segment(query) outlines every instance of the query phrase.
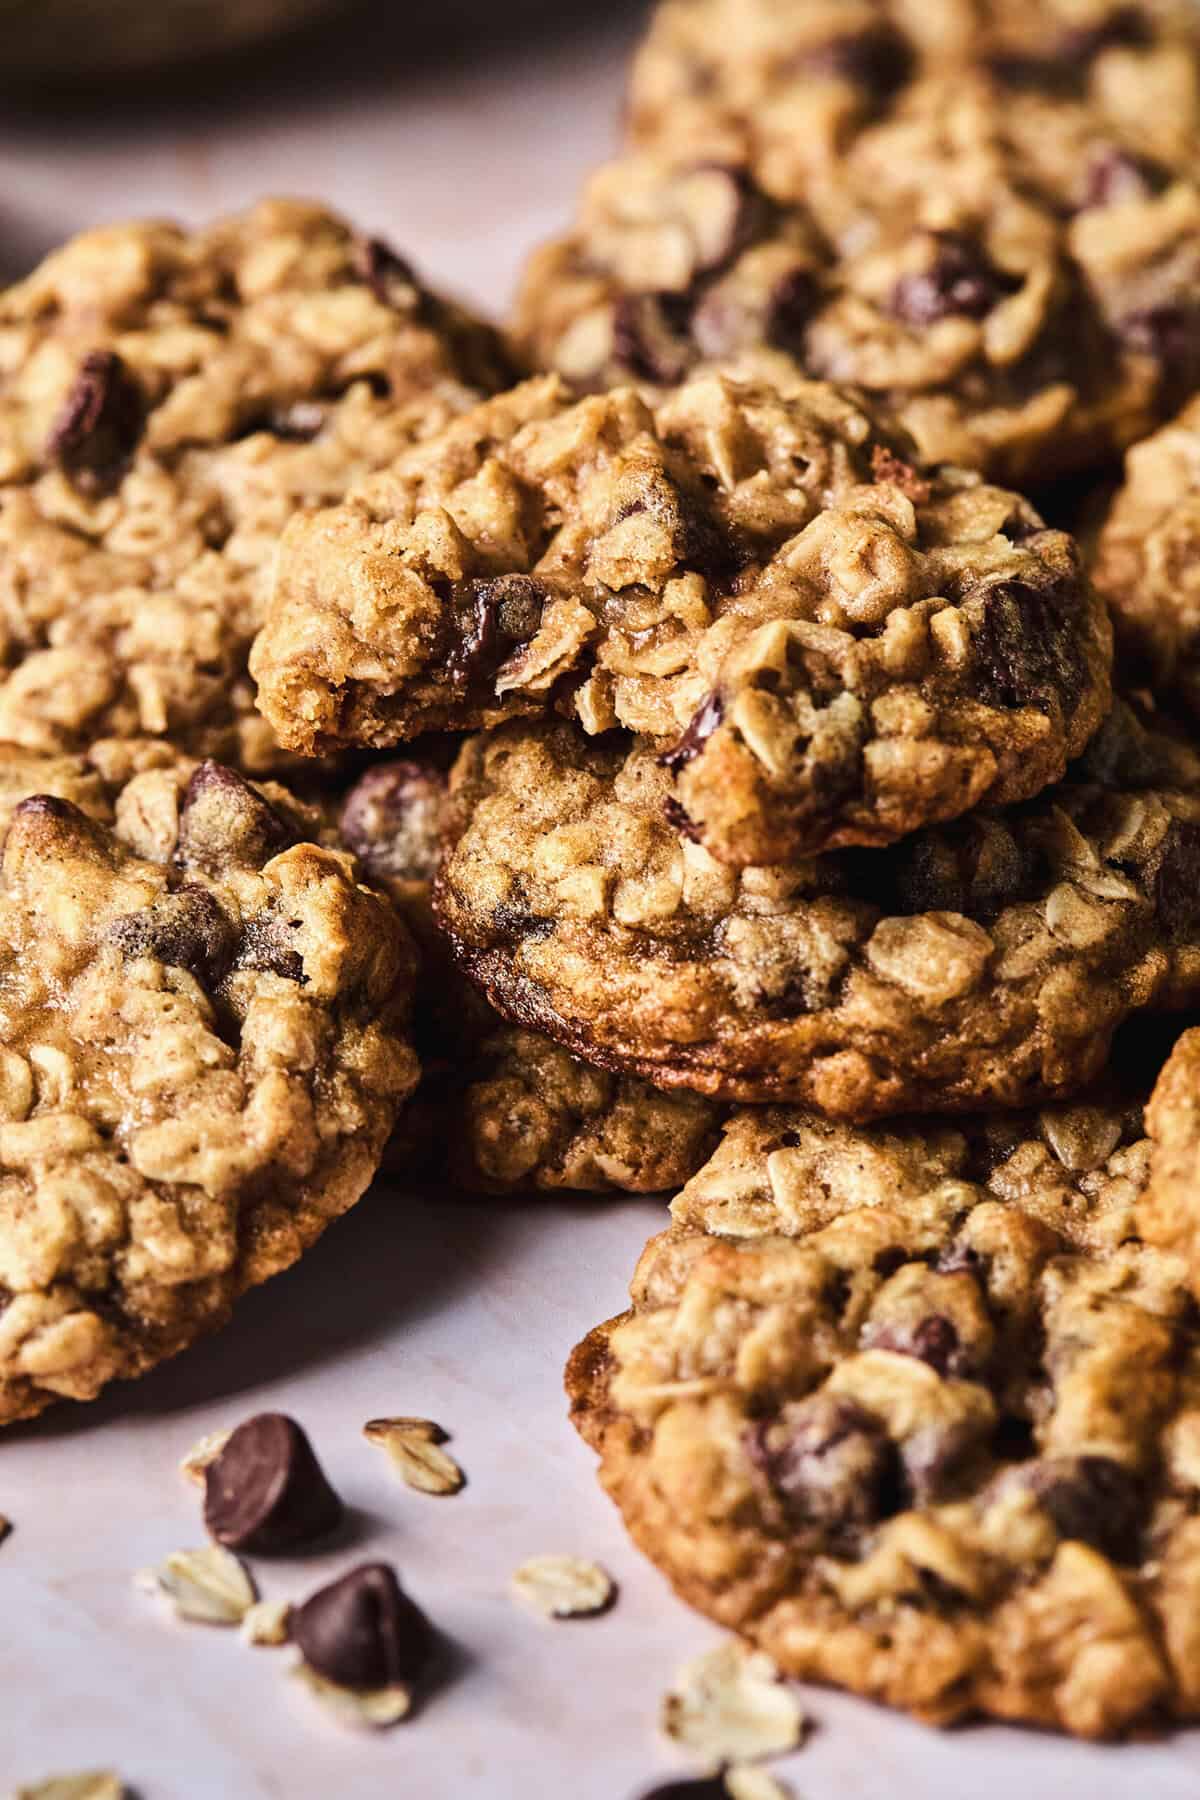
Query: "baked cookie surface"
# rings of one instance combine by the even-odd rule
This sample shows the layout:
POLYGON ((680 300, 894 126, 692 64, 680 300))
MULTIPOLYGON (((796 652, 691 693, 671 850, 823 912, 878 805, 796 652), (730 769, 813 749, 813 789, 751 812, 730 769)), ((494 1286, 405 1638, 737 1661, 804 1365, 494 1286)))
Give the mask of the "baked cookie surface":
POLYGON ((269 799, 227 768, 207 762, 138 775, 113 801, 114 826, 88 817, 72 799, 34 792, 13 806, 0 867, 0 1013, 0 1422, 32 1415, 56 1398, 91 1399, 110 1379, 137 1375, 222 1322, 238 1294, 290 1264, 369 1184, 399 1106, 417 1082, 407 1023, 416 965, 410 941, 389 905, 357 882, 349 860, 298 840, 305 816, 269 799))
POLYGON ((73 240, 0 298, 0 738, 42 752, 80 751, 107 737, 162 736, 194 756, 214 754, 256 772, 283 760, 257 711, 245 663, 265 599, 264 584, 279 533, 294 510, 324 503, 508 377, 495 334, 422 287, 410 269, 380 241, 359 237, 334 214, 299 202, 271 201, 196 233, 153 222, 96 230, 73 240))
POLYGON ((1200 325, 1194 296, 1200 268, 1200 191, 1195 176, 1200 106, 1178 118, 1179 144, 1160 144, 1154 107, 1123 124, 1075 98, 969 71, 927 77, 909 86, 881 119, 864 127, 838 157, 809 166, 810 139, 791 136, 799 166, 789 172, 751 153, 700 144, 635 150, 590 178, 572 231, 533 255, 516 308, 517 335, 535 366, 558 370, 581 390, 630 380, 669 385, 706 360, 768 348, 791 358, 809 375, 859 385, 884 416, 911 434, 922 460, 957 462, 1027 486, 1111 459, 1173 409, 1200 382, 1200 325))
POLYGON ((1066 782, 1024 806, 916 834, 887 850, 847 851, 779 866, 735 871, 718 863, 677 824, 667 770, 646 747, 588 740, 567 725, 511 726, 465 747, 455 776, 458 838, 440 873, 435 899, 457 959, 505 1017, 548 1034, 589 1060, 728 1100, 805 1099, 838 1118, 1027 1103, 1041 1095, 1067 1095, 1100 1071, 1114 1027, 1141 1008, 1188 1005, 1200 990, 1200 914, 1195 889, 1200 837, 1200 762, 1189 744, 1146 727, 1120 706, 1066 782))
POLYGON ((1103 1738, 1200 1708, 1200 1642, 1195 1625, 1200 1559, 1197 1519, 1200 1341, 1180 1259, 1143 1246, 1133 1228, 1151 1149, 1138 1135, 1138 1108, 1097 1104, 1001 1120, 841 1129, 802 1111, 737 1116, 721 1151, 676 1204, 678 1222, 646 1248, 633 1283, 631 1311, 595 1331, 573 1354, 566 1378, 576 1425, 599 1453, 601 1477, 636 1541, 690 1603, 764 1647, 788 1673, 832 1682, 940 1724, 981 1713, 1103 1738))
POLYGON ((653 410, 630 388, 572 403, 555 379, 536 381, 488 403, 366 484, 343 505, 294 522, 284 538, 270 617, 251 659, 267 715, 285 745, 309 752, 392 742, 426 728, 486 726, 523 714, 570 711, 593 736, 621 726, 654 740, 674 772, 689 830, 719 858, 736 865, 771 862, 838 844, 880 844, 980 803, 1020 801, 1059 777, 1104 717, 1109 695, 1109 632, 1103 609, 1080 574, 1074 545, 1015 494, 958 471, 921 475, 890 448, 858 405, 826 384, 734 378, 716 371, 698 374, 653 410))
POLYGON ((394 898, 423 951, 415 1020, 423 1083, 400 1120, 386 1160, 396 1175, 443 1176, 467 1191, 507 1192, 522 1189, 641 1193, 674 1192, 698 1170, 715 1146, 724 1108, 688 1091, 664 1092, 638 1077, 595 1068, 541 1034, 505 1023, 454 967, 432 919, 431 886, 446 830, 447 775, 428 753, 380 763, 362 775, 344 797, 337 835, 356 854, 366 874, 394 898))

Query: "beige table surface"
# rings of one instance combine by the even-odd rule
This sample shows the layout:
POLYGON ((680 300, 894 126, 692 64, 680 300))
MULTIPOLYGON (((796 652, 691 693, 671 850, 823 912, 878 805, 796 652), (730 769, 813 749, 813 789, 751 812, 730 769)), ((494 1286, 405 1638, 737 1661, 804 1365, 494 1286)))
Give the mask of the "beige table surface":
MULTIPOLYGON (((684 1765, 653 1729, 659 1696, 681 1660, 716 1640, 629 1547, 564 1416, 560 1370, 567 1349, 592 1324, 618 1308, 639 1247, 664 1216, 654 1202, 481 1204, 380 1188, 297 1269, 245 1303, 229 1331, 138 1386, 6 1436, 0 1446, 0 1508, 17 1526, 0 1551, 0 1792, 53 1771, 97 1765, 116 1767, 146 1800, 452 1800, 630 1800, 684 1765), (267 1596, 298 1597, 361 1555, 390 1558, 456 1647, 453 1676, 416 1719, 380 1737, 361 1737, 330 1723, 286 1674, 291 1652, 245 1649, 230 1632, 174 1622, 130 1585, 132 1571, 173 1549, 201 1542, 197 1493, 176 1474, 177 1461, 199 1435, 265 1407, 290 1410, 306 1424, 354 1515, 347 1543, 312 1559, 258 1564, 267 1596), (508 1572, 525 1556, 554 1548, 600 1557, 622 1584, 620 1605, 604 1619, 549 1625, 516 1610, 506 1592, 508 1572), (460 1497, 440 1501, 409 1494, 358 1436, 363 1420, 385 1412, 429 1414, 449 1427, 470 1483, 460 1497)), ((296 52, 279 52, 195 95, 34 107, 0 99, 0 258, 12 271, 75 227, 117 214, 158 210, 198 218, 275 188, 321 195, 388 235, 430 275, 499 308, 527 246, 563 217, 580 174, 609 144, 630 17, 598 6, 599 26, 564 34, 558 6, 525 4, 520 44, 480 34, 467 0, 434 0, 296 52), (425 19, 415 43, 404 16, 425 19)), ((941 1736, 838 1695, 807 1695, 815 1730, 785 1771, 800 1800, 1053 1800, 1095 1792, 1109 1800, 1193 1800, 1200 1791, 1200 1740, 1102 1750, 990 1727, 941 1736)))

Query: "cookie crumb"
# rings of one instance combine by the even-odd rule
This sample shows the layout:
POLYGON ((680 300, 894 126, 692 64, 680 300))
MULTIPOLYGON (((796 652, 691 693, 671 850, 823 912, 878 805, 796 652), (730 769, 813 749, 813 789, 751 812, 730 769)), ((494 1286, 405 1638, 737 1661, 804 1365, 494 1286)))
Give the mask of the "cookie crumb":
POLYGON ((213 1545, 198 1549, 171 1552, 157 1568, 141 1570, 135 1577, 135 1584, 144 1591, 160 1591, 169 1597, 178 1616, 193 1621, 226 1625, 240 1625, 257 1601, 257 1594, 251 1575, 238 1557, 218 1546, 213 1545))
POLYGON ((785 1685, 775 1662, 763 1652, 749 1650, 733 1639, 689 1661, 680 1670, 662 1705, 661 1722, 665 1734, 712 1766, 755 1761, 796 1748, 803 1738, 806 1718, 792 1691, 785 1685))
POLYGON ((530 1558, 517 1568, 511 1579, 512 1590, 521 1601, 548 1619, 594 1616, 607 1611, 615 1601, 616 1587, 611 1577, 596 1563, 570 1555, 548 1554, 530 1558))
POLYGON ((421 1418, 395 1417, 370 1420, 363 1428, 363 1434, 369 1442, 385 1450, 406 1485, 419 1492, 442 1496, 455 1494, 463 1488, 466 1478, 460 1466, 442 1447, 449 1435, 435 1422, 421 1418))

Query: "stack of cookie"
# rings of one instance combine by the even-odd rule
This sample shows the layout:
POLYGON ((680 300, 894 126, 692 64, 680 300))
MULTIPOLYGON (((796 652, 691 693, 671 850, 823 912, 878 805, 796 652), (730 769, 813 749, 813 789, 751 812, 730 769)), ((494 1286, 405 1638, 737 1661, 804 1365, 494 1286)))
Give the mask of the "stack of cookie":
POLYGON ((1200 1709, 1200 1238, 1195 1223, 1200 1041, 1177 1018, 1200 1003, 1200 751, 1191 542, 1200 536, 1200 23, 1187 0, 665 0, 634 67, 626 153, 589 183, 575 227, 532 259, 510 348, 421 284, 400 256, 316 208, 275 203, 191 237, 159 226, 90 234, 0 299, 0 582, 6 638, 0 701, 5 1027, 0 1089, 0 1418, 97 1389, 176 1350, 358 1198, 392 1139, 396 1163, 482 1186, 682 1191, 637 1269, 631 1312, 589 1336, 568 1369, 575 1415, 636 1538, 690 1601, 769 1648, 780 1664, 945 1721, 978 1710, 1098 1736, 1200 1709), (1130 445, 1129 479, 1103 522, 1094 511, 1130 445))

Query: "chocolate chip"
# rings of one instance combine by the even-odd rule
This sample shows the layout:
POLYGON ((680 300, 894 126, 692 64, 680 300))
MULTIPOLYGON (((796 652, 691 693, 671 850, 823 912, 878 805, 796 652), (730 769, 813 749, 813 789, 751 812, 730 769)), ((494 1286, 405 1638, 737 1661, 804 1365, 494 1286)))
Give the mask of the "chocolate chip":
POLYGON ((719 694, 714 690, 697 710, 677 742, 659 754, 658 761, 676 775, 701 752, 704 744, 720 725, 724 715, 724 704, 719 694))
POLYGON ((1146 199, 1162 191, 1167 184, 1168 176, 1161 166, 1150 159, 1116 147, 1107 147, 1094 155, 1087 167, 1080 210, 1084 210, 1146 199))
POLYGON ((982 246, 962 233, 949 231, 932 233, 936 251, 929 268, 900 277, 893 288, 889 306, 895 318, 919 328, 949 317, 983 318, 1004 297, 1017 291, 1020 281, 997 268, 988 257, 982 246))
POLYGON ((341 1687, 367 1691, 414 1683, 427 1668, 434 1650, 434 1632, 426 1616, 402 1590, 393 1569, 385 1563, 367 1563, 321 1589, 293 1611, 290 1632, 306 1663, 319 1675, 341 1687))
POLYGON ((926 1363, 944 1378, 951 1375, 960 1376, 967 1370, 971 1361, 952 1321, 940 1314, 931 1314, 911 1324, 869 1326, 864 1334, 864 1347, 914 1357, 926 1363))
POLYGON ((1117 332, 1123 343, 1132 351, 1152 357, 1161 365, 1165 381, 1173 387, 1191 387, 1200 372, 1200 308, 1181 304, 1165 304, 1132 312, 1118 323, 1117 332))
POLYGON ((270 973, 304 986, 307 982, 302 956, 289 941, 289 927, 284 921, 255 917, 248 920, 243 927, 241 940, 232 965, 235 970, 270 973))
POLYGON ((229 1548, 265 1554, 286 1552, 326 1535, 341 1522, 343 1505, 330 1485, 302 1428, 293 1419, 278 1413, 262 1413, 240 1424, 205 1470, 204 1520, 215 1541, 229 1548))
POLYGON ((166 965, 186 969, 208 988, 217 987, 230 967, 237 948, 237 930, 215 898, 203 887, 188 884, 142 911, 116 918, 106 934, 126 958, 151 957, 166 965))
POLYGON ((408 312, 419 306, 423 298, 423 291, 411 266, 382 239, 377 237, 361 237, 356 241, 353 258, 355 272, 382 304, 408 312))
POLYGON ((434 876, 440 850, 448 780, 442 771, 411 760, 396 760, 375 767, 362 776, 346 797, 339 820, 340 837, 373 877, 407 881, 429 881, 434 876))
POLYGON ((176 862, 214 874, 230 866, 259 867, 294 841, 294 834, 273 807, 246 781, 232 769, 208 759, 198 766, 187 784, 180 812, 176 862))
POLYGON ((111 351, 93 351, 83 359, 74 383, 49 437, 47 452, 82 493, 100 495, 118 486, 140 439, 147 409, 140 385, 121 357, 111 351))
POLYGON ((836 37, 802 55, 798 62, 804 73, 849 81, 882 97, 898 88, 906 79, 912 64, 912 52, 905 38, 893 27, 881 22, 858 33, 836 37))
POLYGON ((797 356, 803 355, 807 328, 817 304, 818 286, 815 276, 809 269, 797 267, 780 278, 773 288, 769 297, 763 335, 768 343, 797 356))
POLYGON ((681 803, 671 795, 664 800, 664 815, 669 825, 681 836, 695 842, 700 842, 702 835, 681 803))
POLYGON ((901 1499, 897 1452, 878 1419, 852 1402, 823 1392, 784 1406, 775 1417, 749 1429, 744 1440, 749 1459, 762 1472, 793 1526, 810 1526, 837 1538, 869 1527, 898 1509, 901 1499))
POLYGON ((689 294, 661 293, 626 294, 615 303, 612 320, 612 354, 617 364, 638 379, 663 385, 672 385, 683 378, 695 357, 695 348, 689 334, 694 297, 689 294))
POLYGON ((684 172, 683 177, 692 197, 689 222, 696 255, 693 267, 694 276, 709 276, 729 266, 742 251, 769 232, 776 209, 745 167, 715 163, 701 163, 684 172), (708 205, 698 205, 707 194, 708 205))
POLYGON ((1029 1486, 1063 1538, 1083 1541, 1118 1563, 1134 1560, 1142 1506, 1141 1490, 1135 1475, 1123 1465, 1103 1455, 1048 1457, 1019 1471, 1023 1485, 1029 1486))
POLYGON ((1070 615, 1070 593, 1055 584, 1035 586, 1018 577, 994 583, 983 583, 963 594, 963 606, 970 609, 977 598, 978 614, 971 622, 974 659, 981 697, 990 704, 1007 708, 1034 707, 1046 714, 1071 718, 1089 680, 1088 665, 1070 615))
POLYGON ((508 657, 537 634, 549 592, 544 584, 528 574, 511 574, 492 578, 476 578, 452 584, 447 593, 447 621, 451 635, 446 664, 453 684, 462 689, 489 686, 508 657))
POLYGON ((1107 17, 1088 27, 1080 27, 1064 35, 1058 47, 1059 58, 1086 64, 1105 49, 1115 47, 1139 48, 1148 47, 1153 41, 1154 35, 1150 19, 1141 7, 1134 5, 1116 7, 1107 17))

